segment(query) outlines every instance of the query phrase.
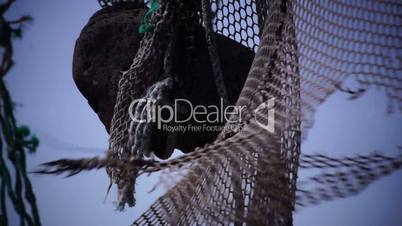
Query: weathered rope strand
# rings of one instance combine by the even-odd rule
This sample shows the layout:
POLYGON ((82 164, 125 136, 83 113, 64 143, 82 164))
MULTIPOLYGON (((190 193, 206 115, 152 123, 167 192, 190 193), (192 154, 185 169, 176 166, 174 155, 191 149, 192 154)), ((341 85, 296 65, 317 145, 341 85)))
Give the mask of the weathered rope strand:
POLYGON ((212 70, 215 80, 215 84, 219 95, 223 101, 225 106, 229 106, 229 101, 223 74, 219 57, 217 50, 216 40, 215 39, 215 35, 213 31, 212 23, 211 8, 209 0, 201 0, 202 10, 202 16, 203 26, 205 30, 205 35, 207 43, 210 58, 211 62, 212 70))

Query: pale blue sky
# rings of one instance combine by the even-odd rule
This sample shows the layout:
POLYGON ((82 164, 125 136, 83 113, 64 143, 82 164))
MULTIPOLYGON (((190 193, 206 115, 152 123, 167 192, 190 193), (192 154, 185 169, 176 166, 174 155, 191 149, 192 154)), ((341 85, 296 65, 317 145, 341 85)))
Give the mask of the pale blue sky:
MULTIPOLYGON (((41 140, 41 145, 37 153, 28 157, 29 169, 34 169, 40 163, 64 157, 78 157, 102 154, 102 150, 106 149, 108 138, 103 126, 76 88, 72 79, 72 57, 75 41, 80 31, 90 17, 99 7, 95 0, 18 0, 10 15, 32 14, 34 23, 27 27, 23 40, 15 42, 15 55, 16 65, 7 77, 7 83, 14 99, 21 107, 17 108, 17 118, 20 123, 29 125, 41 140)), ((357 101, 348 101, 344 95, 336 94, 320 107, 317 113, 315 127, 310 131, 308 140, 303 143, 303 153, 322 152, 333 155, 364 153, 376 150, 380 150, 390 153, 396 153, 395 146, 401 143, 402 127, 402 118, 400 114, 387 116, 385 112, 386 101, 381 91, 372 90, 357 101)), ((103 201, 109 180, 105 172, 101 170, 94 172, 88 172, 66 179, 61 177, 31 175, 37 198, 43 225, 48 226, 91 226, 128 225, 148 207, 161 191, 151 194, 147 193, 158 178, 139 178, 137 187, 137 206, 124 212, 116 212, 112 202, 116 195, 112 192, 105 203, 103 201)), ((402 222, 402 192, 402 172, 398 172, 375 183, 358 196, 328 203, 314 207, 304 209, 295 214, 295 226, 352 226, 400 226, 402 222)), ((11 220, 12 225, 18 225, 17 221, 11 220)))

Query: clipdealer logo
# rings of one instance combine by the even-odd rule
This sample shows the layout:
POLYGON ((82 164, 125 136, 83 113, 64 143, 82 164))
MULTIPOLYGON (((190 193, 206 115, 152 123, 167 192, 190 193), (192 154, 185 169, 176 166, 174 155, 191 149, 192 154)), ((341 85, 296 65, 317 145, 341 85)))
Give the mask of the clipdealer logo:
MULTIPOLYGON (((169 104, 158 104, 155 100, 151 99, 142 98, 133 100, 129 106, 129 115, 132 121, 138 123, 154 123, 157 125, 157 129, 165 130, 169 132, 174 131, 179 131, 184 132, 192 130, 193 131, 219 131, 227 129, 239 129, 235 126, 240 126, 243 118, 243 113, 247 110, 247 106, 238 106, 234 105, 224 106, 221 98, 219 105, 210 105, 206 106, 202 105, 198 105, 194 106, 188 99, 175 99, 173 103, 169 104), (198 124, 197 126, 190 124, 194 122, 198 124), (216 126, 216 124, 221 124, 226 126, 216 126), (208 125, 215 125, 213 126, 206 126, 208 125)), ((254 119, 259 126, 273 134, 275 131, 275 99, 271 97, 268 101, 261 104, 253 110, 254 119)))

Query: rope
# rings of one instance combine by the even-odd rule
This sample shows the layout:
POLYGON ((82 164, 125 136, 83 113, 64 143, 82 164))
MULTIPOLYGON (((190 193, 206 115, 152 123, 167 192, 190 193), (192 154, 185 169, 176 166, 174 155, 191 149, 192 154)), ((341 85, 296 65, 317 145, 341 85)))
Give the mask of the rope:
POLYGON ((144 17, 144 19, 142 23, 139 28, 139 33, 142 34, 146 32, 149 32, 153 30, 153 26, 151 25, 150 20, 152 14, 159 9, 160 5, 159 6, 158 0, 152 0, 148 11, 147 12, 144 17))
POLYGON ((0 79, 1 104, 0 105, 0 119, 2 132, 0 135, 0 171, 1 185, 0 196, 1 208, 0 221, 1 225, 8 225, 7 216, 7 210, 5 205, 7 196, 4 194, 8 194, 8 198, 10 199, 15 212, 20 216, 20 221, 21 225, 41 225, 35 198, 31 183, 26 170, 25 150, 27 149, 30 152, 34 152, 37 148, 39 144, 39 140, 34 136, 30 136, 30 130, 25 126, 19 127, 17 126, 13 111, 13 104, 7 89, 2 79, 0 79), (8 157, 8 161, 14 170, 15 172, 15 185, 13 188, 11 174, 6 161, 3 156, 3 150, 5 150, 8 157), (26 203, 30 207, 31 211, 27 210, 26 203))
POLYGON ((226 88, 220 62, 219 56, 217 51, 216 42, 212 25, 211 7, 210 6, 209 0, 201 0, 202 8, 202 14, 203 24, 205 31, 205 35, 208 47, 211 63, 213 74, 214 74, 215 82, 218 94, 223 100, 224 105, 227 106, 229 105, 229 102, 226 88))
POLYGON ((26 126, 18 126, 14 114, 14 104, 8 91, 3 79, 13 65, 13 45, 12 38, 21 38, 22 32, 21 25, 32 18, 28 16, 23 16, 18 19, 10 22, 3 17, 15 0, 9 0, 4 3, 0 4, 0 46, 3 50, 3 58, 0 67, 0 121, 1 125, 0 140, 0 179, 1 183, 0 188, 0 225, 5 226, 9 225, 9 214, 12 216, 18 215, 21 226, 40 226, 41 224, 35 196, 32 187, 26 168, 26 150, 30 153, 35 152, 39 144, 39 140, 36 136, 32 135, 30 129, 26 126), (20 25, 14 29, 13 25, 20 25), (8 213, 13 210, 14 214, 8 213), (9 207, 7 203, 11 204, 9 207))

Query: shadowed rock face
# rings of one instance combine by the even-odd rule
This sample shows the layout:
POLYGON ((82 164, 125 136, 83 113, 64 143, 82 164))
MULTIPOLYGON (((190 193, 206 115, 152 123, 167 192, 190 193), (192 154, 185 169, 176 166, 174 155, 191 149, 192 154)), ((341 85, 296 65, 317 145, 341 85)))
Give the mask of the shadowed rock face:
MULTIPOLYGON (((129 68, 138 49, 142 36, 138 32, 138 27, 143 19, 146 9, 142 6, 132 3, 127 3, 105 8, 94 14, 82 31, 76 43, 73 64, 73 77, 78 88, 87 100, 92 109, 96 112, 108 131, 111 123, 119 80, 121 73, 129 68)), ((177 39, 174 72, 180 81, 173 93, 174 98, 182 98, 190 100, 194 106, 199 105, 219 105, 219 97, 217 93, 203 30, 200 26, 194 30, 195 44, 195 50, 190 55, 185 51, 184 38, 181 31, 177 39)), ((243 86, 253 59, 254 53, 247 48, 228 38, 217 34, 217 44, 230 103, 235 104, 243 86)), ((218 132, 208 131, 188 132, 178 133, 176 148, 186 152, 192 151, 194 147, 203 145, 214 140, 218 132)), ((164 150, 166 132, 159 131, 153 134, 153 149, 156 155, 161 158, 169 158, 171 150, 164 150)), ((189 124, 198 125, 193 120, 189 124)), ((222 125, 218 123, 208 125, 222 125)))
POLYGON ((86 26, 83 29, 76 43, 73 62, 73 78, 80 92, 84 95, 92 109, 97 113, 100 119, 108 131, 113 114, 113 108, 117 91, 118 83, 122 71, 127 70, 131 64, 139 46, 140 41, 142 37, 138 32, 138 26, 146 11, 145 8, 139 8, 133 4, 125 4, 120 6, 104 8, 93 15, 86 26))

